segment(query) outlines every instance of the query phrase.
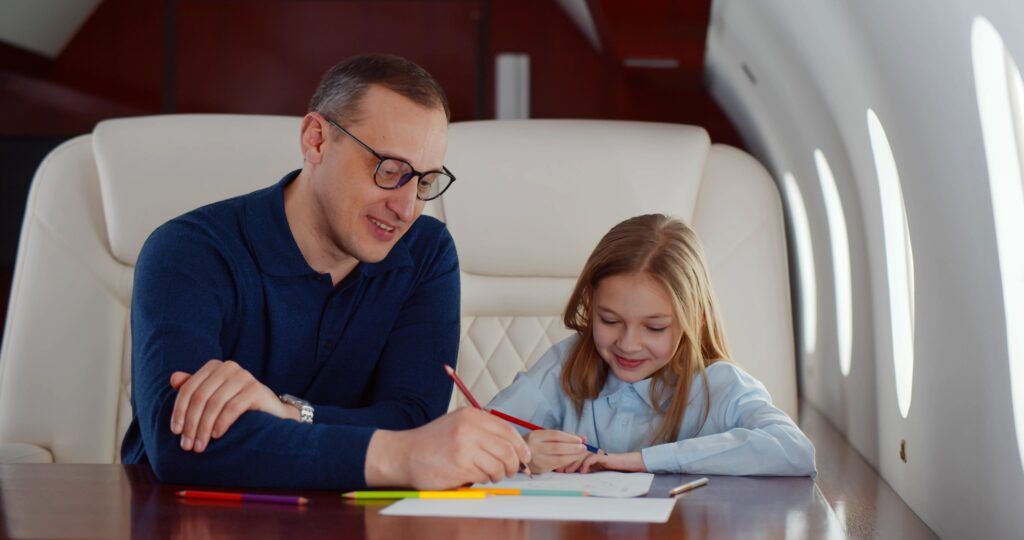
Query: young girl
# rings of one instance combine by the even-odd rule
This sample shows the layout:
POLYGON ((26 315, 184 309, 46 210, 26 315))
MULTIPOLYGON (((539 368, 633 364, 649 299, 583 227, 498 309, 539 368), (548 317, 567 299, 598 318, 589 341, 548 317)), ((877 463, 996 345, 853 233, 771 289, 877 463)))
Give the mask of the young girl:
POLYGON ((764 385, 730 361, 702 250, 696 234, 680 221, 656 214, 633 217, 613 227, 600 241, 584 267, 564 314, 565 325, 577 333, 549 349, 528 372, 521 373, 488 406, 550 429, 529 432, 526 437, 532 453, 531 471, 587 472, 604 469, 628 471, 738 475, 815 475, 814 447, 786 414, 774 406, 764 385), (584 441, 603 450, 599 453, 588 453, 584 441))

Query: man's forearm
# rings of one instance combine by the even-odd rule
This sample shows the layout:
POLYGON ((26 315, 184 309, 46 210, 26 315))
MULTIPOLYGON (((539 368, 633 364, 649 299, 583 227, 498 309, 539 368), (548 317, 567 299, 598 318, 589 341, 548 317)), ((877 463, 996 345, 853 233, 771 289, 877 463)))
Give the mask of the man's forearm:
POLYGON ((389 400, 376 403, 367 407, 351 408, 328 406, 322 406, 314 403, 315 411, 315 423, 321 424, 374 427, 382 429, 397 430, 412 429, 421 426, 443 414, 445 410, 429 411, 423 406, 409 401, 389 400))
POLYGON ((201 454, 180 449, 180 438, 172 434, 167 422, 156 422, 158 433, 143 433, 147 456, 158 478, 164 482, 245 487, 337 489, 357 489, 365 486, 364 467, 368 446, 374 430, 370 428, 347 426, 307 425, 258 412, 244 413, 223 437, 213 440, 201 454))

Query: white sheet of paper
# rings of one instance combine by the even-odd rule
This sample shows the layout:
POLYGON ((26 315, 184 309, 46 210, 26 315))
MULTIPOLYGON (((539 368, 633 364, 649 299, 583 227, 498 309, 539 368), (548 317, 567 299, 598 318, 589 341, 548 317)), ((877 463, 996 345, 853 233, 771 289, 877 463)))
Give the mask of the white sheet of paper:
POLYGON ((472 487, 566 490, 586 491, 591 497, 612 497, 619 498, 638 497, 648 494, 654 475, 649 473, 630 473, 610 471, 603 471, 587 474, 550 472, 530 477, 523 472, 496 483, 476 484, 472 487))
POLYGON ((555 520, 564 521, 604 521, 629 522, 666 523, 671 514, 677 499, 654 498, 620 499, 589 497, 498 496, 490 496, 484 499, 404 499, 385 508, 380 513, 387 516, 419 516, 512 519, 555 520))

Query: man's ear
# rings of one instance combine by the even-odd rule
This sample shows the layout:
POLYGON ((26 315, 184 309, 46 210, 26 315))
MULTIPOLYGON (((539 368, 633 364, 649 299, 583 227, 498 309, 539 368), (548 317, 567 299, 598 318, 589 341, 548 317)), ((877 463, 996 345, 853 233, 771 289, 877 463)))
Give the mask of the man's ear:
POLYGON ((319 113, 313 112, 309 112, 302 120, 300 130, 300 143, 304 161, 309 163, 318 164, 322 161, 323 157, 324 144, 327 136, 324 131, 327 125, 326 121, 319 113))

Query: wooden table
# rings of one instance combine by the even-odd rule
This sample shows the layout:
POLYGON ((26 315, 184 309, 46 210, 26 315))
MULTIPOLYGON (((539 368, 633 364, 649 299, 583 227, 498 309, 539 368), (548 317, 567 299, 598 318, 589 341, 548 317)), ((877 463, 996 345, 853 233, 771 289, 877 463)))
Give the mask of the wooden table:
MULTIPOLYGON (((238 505, 178 500, 173 493, 183 487, 158 483, 148 466, 57 464, 0 464, 0 534, 4 538, 106 538, 151 537, 193 539, 216 538, 298 538, 393 539, 426 538, 490 540, 505 538, 808 538, 843 537, 842 528, 814 481, 808 478, 711 477, 710 484, 680 497, 667 524, 652 524, 397 517, 380 516, 379 512, 387 503, 343 501, 338 492, 301 492, 312 500, 307 508, 249 503, 238 505)), ((656 476, 649 497, 666 497, 669 488, 698 477, 685 475, 656 476)))

